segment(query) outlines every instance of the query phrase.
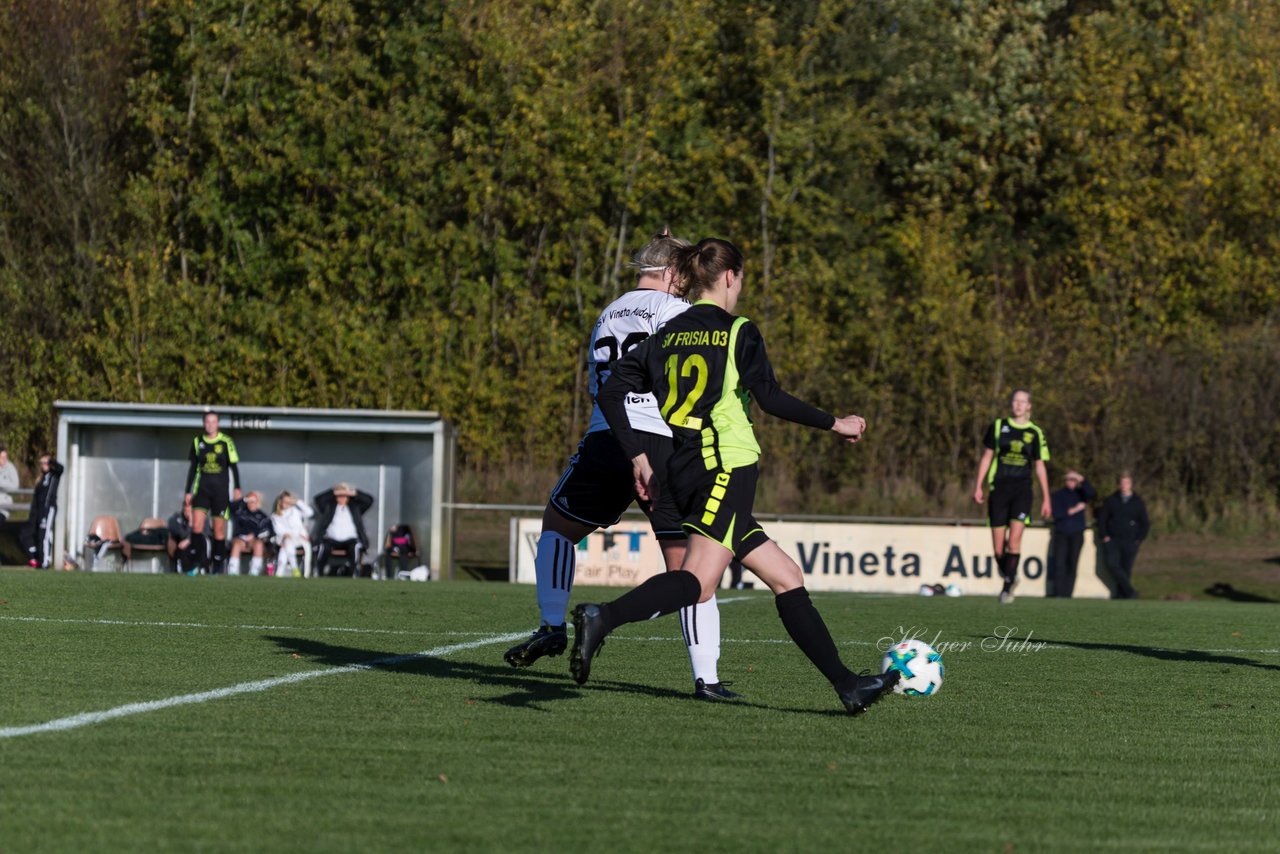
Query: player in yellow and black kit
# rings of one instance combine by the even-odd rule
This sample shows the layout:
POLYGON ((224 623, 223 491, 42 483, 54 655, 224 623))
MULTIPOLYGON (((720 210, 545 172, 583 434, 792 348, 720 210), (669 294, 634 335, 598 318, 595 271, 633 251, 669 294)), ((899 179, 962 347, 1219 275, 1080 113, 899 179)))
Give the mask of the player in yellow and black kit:
POLYGON ((1052 515, 1046 463, 1050 458, 1048 445, 1042 430, 1030 420, 1031 396, 1029 391, 1018 389, 1009 398, 1013 418, 998 418, 984 435, 984 451, 979 465, 973 496, 977 503, 987 502, 995 558, 1003 583, 999 599, 1001 603, 1011 603, 1014 597, 1023 530, 1030 521, 1033 475, 1039 482, 1042 496, 1041 517, 1048 520, 1052 515), (984 485, 991 491, 984 496, 984 485))
POLYGON ((736 558, 774 591, 779 615, 790 636, 834 687, 849 712, 861 712, 896 682, 897 674, 859 677, 844 665, 822 619, 808 597, 799 566, 770 539, 752 516, 759 452, 747 406, 753 397, 766 412, 858 441, 865 429, 865 421, 855 414, 838 419, 787 394, 779 387, 758 330, 749 320, 732 315, 742 288, 743 256, 733 244, 714 238, 675 252, 676 293, 694 304, 617 362, 596 399, 632 465, 639 496, 653 500, 659 490, 671 490, 690 538, 682 569, 656 576, 610 603, 579 605, 573 612, 575 637, 570 664, 575 681, 586 682, 593 657, 607 635, 618 626, 667 614, 711 597, 731 560, 736 558), (642 444, 627 420, 624 402, 628 393, 654 392, 663 418, 673 431, 674 450, 664 471, 655 474, 642 444))
POLYGON ((230 437, 220 431, 218 414, 211 411, 204 414, 204 433, 193 440, 189 452, 189 466, 184 493, 184 504, 192 508, 192 548, 199 559, 202 571, 221 572, 225 563, 226 551, 226 524, 231 500, 240 500, 241 494, 238 466, 239 459, 235 444, 230 437), (209 551, 204 544, 205 518, 210 518, 212 523, 212 567, 209 551))

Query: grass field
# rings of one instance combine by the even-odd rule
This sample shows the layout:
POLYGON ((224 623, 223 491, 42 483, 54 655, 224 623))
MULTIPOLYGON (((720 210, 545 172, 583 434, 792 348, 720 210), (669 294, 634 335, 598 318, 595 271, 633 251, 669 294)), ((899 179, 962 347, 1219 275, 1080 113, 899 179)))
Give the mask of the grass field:
MULTIPOLYGON (((1280 612, 1274 605, 1227 602, 1094 601, 955 599, 814 594, 849 663, 861 669, 878 663, 877 640, 911 630, 943 647, 948 681, 934 698, 889 697, 858 719, 844 715, 834 694, 785 636, 767 593, 724 591, 722 676, 747 697, 743 703, 710 705, 691 700, 687 659, 673 617, 623 629, 609 639, 586 687, 571 683, 563 656, 519 672, 503 664, 500 653, 535 622, 532 588, 504 585, 3 572, 0 576, 0 852, 140 850, 654 850, 1276 851, 1280 841, 1280 612)), ((597 599, 604 590, 580 590, 574 600, 597 599)))

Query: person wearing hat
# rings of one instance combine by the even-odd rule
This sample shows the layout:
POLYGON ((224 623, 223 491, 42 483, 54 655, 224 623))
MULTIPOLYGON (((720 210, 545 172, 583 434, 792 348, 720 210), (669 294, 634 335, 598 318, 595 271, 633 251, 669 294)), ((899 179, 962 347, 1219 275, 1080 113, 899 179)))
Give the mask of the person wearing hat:
POLYGON ((1088 503, 1096 498, 1096 492, 1080 472, 1070 469, 1064 475, 1064 486, 1052 493, 1050 497, 1053 523, 1050 547, 1047 597, 1071 598, 1074 589, 1079 556, 1082 548, 1084 531, 1086 526, 1085 515, 1088 503))
POLYGON ((348 483, 342 482, 316 496, 313 502, 317 520, 313 540, 318 543, 315 563, 316 575, 326 575, 328 564, 335 551, 343 551, 352 558, 353 574, 358 574, 362 555, 368 546, 368 538, 362 518, 374 502, 372 495, 357 489, 348 483))

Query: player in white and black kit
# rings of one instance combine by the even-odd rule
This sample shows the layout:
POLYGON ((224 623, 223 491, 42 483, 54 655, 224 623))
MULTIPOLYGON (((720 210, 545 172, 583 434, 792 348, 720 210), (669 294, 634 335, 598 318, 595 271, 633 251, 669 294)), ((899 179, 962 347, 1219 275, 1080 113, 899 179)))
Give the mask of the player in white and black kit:
MULTIPOLYGON (((543 656, 559 656, 567 647, 566 616, 574 578, 577 543, 597 529, 614 525, 633 501, 638 501, 648 517, 669 571, 681 567, 688 540, 671 495, 661 495, 655 506, 638 499, 630 458, 625 455, 596 404, 584 438, 552 492, 544 514, 535 562, 541 625, 528 640, 508 649, 503 658, 514 667, 527 667, 543 656)), ((671 271, 667 268, 675 250, 690 245, 665 229, 632 257, 637 271, 637 287, 609 305, 598 318, 591 339, 589 391, 594 399, 607 379, 613 363, 689 307, 687 302, 671 294, 671 271)), ((714 595, 709 601, 681 609, 681 625, 693 669, 695 697, 712 701, 738 697, 720 682, 717 672, 720 642, 718 607, 714 595)), ((652 394, 632 394, 625 401, 629 423, 649 453, 665 461, 672 454, 672 435, 652 394)))

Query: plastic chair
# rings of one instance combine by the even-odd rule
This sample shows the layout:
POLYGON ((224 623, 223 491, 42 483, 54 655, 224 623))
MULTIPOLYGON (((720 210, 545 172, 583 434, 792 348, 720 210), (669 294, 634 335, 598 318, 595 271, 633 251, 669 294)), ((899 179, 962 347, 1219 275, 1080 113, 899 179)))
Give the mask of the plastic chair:
POLYGON ((127 563, 129 556, 129 545, 123 541, 118 520, 115 516, 96 516, 91 522, 84 546, 84 565, 92 571, 118 571, 120 566, 127 563), (124 560, 114 562, 105 568, 99 566, 100 562, 105 562, 112 552, 119 552, 124 560))
POLYGON ((144 531, 158 530, 164 533, 164 542, 159 544, 151 544, 125 541, 123 549, 127 570, 132 571, 132 561, 134 554, 139 552, 152 553, 149 557, 153 558, 159 555, 154 553, 162 553, 171 557, 169 539, 166 521, 155 517, 147 517, 139 524, 139 530, 144 531))

